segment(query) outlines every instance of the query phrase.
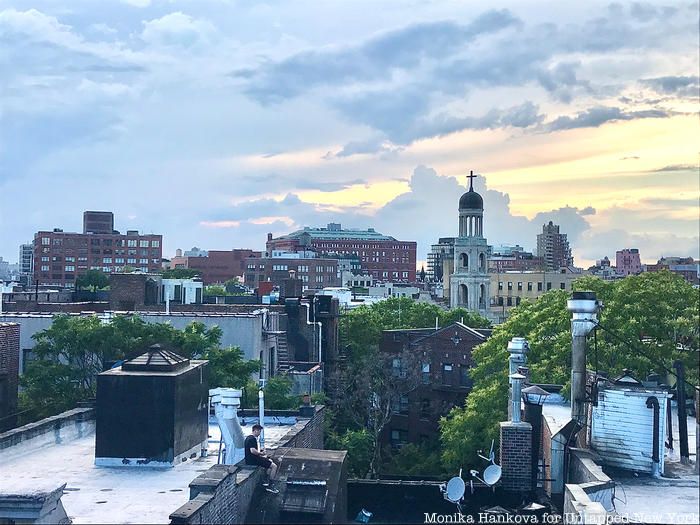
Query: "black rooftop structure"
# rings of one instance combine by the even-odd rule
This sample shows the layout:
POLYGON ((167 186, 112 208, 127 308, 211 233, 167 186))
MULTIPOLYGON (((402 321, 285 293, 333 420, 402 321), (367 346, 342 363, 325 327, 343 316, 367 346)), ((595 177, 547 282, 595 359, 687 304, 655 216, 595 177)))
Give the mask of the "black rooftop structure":
POLYGON ((162 371, 173 372, 187 367, 190 363, 189 359, 185 358, 174 352, 165 349, 159 344, 153 344, 147 352, 133 359, 127 361, 122 364, 122 370, 127 371, 148 371, 155 372, 162 371))

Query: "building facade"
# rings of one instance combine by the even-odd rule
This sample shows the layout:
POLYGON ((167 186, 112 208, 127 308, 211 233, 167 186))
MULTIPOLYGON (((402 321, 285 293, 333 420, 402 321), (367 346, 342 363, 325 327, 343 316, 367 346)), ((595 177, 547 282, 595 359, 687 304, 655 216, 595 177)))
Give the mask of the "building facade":
POLYGON ((505 272, 490 273, 491 290, 493 290, 490 306, 491 312, 491 318, 496 319, 502 322, 507 318, 511 309, 517 306, 524 300, 535 300, 550 290, 561 290, 572 291, 574 281, 583 276, 583 273, 557 272, 509 271, 505 272))
POLYGON ((202 251, 194 249, 190 252, 185 252, 185 255, 176 256, 171 259, 170 268, 185 268, 199 271, 202 282, 206 285, 222 283, 237 277, 243 277, 246 271, 248 259, 261 257, 261 252, 247 249, 235 249, 227 251, 215 250, 202 251), (194 255, 186 255, 190 253, 194 255))
POLYGON ((691 257, 663 257, 653 265, 646 265, 646 270, 651 272, 656 271, 668 270, 681 276, 688 282, 696 286, 700 285, 700 261, 696 261, 691 257))
POLYGON ((380 351, 396 355, 392 362, 392 373, 394 377, 401 378, 412 384, 406 389, 408 393, 396 399, 392 411, 392 417, 382 435, 382 442, 398 449, 406 443, 432 442, 439 437, 439 418, 447 415, 453 407, 462 405, 472 386, 470 371, 474 364, 472 357, 472 349, 486 340, 488 331, 483 333, 459 323, 455 323, 439 330, 431 329, 387 330, 382 332, 380 351), (400 359, 401 354, 419 356, 418 363, 412 363, 421 370, 408 371, 400 359))
POLYGON ((473 190, 473 175, 471 175, 469 191, 461 196, 459 203, 459 237, 455 238, 454 249, 454 272, 450 277, 450 304, 452 308, 462 307, 479 313, 487 317, 490 301, 490 283, 488 271, 488 254, 489 248, 486 239, 483 235, 483 198, 473 190))
POLYGON ((560 233, 560 227, 549 220, 549 223, 544 225, 542 233, 537 235, 537 256, 543 260, 544 265, 547 270, 558 270, 563 267, 573 267, 573 258, 566 234, 560 233))
POLYGON ((20 349, 20 327, 19 323, 0 322, 0 432, 15 427, 18 396, 20 349))
POLYGON ((19 265, 20 277, 24 276, 26 278, 28 287, 32 284, 32 280, 34 271, 34 248, 32 243, 21 244, 19 250, 19 265))
POLYGON ((309 289, 321 289, 325 287, 334 287, 342 285, 338 267, 338 260, 326 258, 299 258, 265 257, 263 258, 250 258, 246 260, 246 267, 244 279, 244 284, 251 289, 258 289, 260 282, 272 282, 274 286, 280 286, 293 274, 295 278, 301 280, 302 291, 309 289))
POLYGON ((448 261, 452 262, 454 257, 454 249, 455 237, 438 238, 438 243, 431 245, 431 250, 427 256, 427 279, 434 281, 442 281, 445 277, 449 278, 451 271, 445 274, 445 262, 448 261))
POLYGON ((635 248, 629 249, 625 248, 616 252, 616 269, 617 273, 625 276, 630 275, 634 275, 642 272, 642 266, 640 258, 639 250, 635 248))
POLYGON ((361 272, 370 274, 376 279, 398 282, 414 282, 416 278, 416 255, 417 243, 413 241, 400 241, 392 237, 376 232, 372 227, 367 230, 343 229, 341 224, 331 223, 325 228, 305 228, 281 237, 275 238, 268 234, 266 249, 268 256, 275 251, 295 252, 312 249, 320 257, 330 258, 354 256, 359 259, 361 272))
POLYGON ((489 257, 489 272, 519 271, 533 271, 542 270, 544 265, 542 258, 535 256, 533 253, 525 251, 520 245, 514 246, 501 246, 495 247, 489 257))
POLYGON ((90 270, 99 270, 105 273, 121 272, 128 266, 146 273, 153 273, 161 271, 162 247, 162 235, 150 234, 142 234, 134 230, 128 230, 125 235, 115 231, 108 233, 91 233, 91 229, 102 229, 106 230, 106 226, 95 228, 95 222, 91 227, 85 222, 83 230, 88 233, 65 232, 57 228, 52 231, 40 231, 35 234, 33 244, 34 271, 33 276, 35 284, 58 286, 73 288, 77 278, 90 270))

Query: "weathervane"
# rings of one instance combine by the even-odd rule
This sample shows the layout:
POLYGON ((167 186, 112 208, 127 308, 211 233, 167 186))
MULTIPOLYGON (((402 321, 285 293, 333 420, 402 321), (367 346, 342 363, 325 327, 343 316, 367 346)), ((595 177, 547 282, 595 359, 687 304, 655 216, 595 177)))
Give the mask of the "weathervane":
POLYGON ((465 176, 469 179, 470 179, 469 182, 470 186, 469 187, 469 191, 473 191, 473 179, 477 177, 478 176, 474 174, 473 171, 470 170, 470 175, 465 176))

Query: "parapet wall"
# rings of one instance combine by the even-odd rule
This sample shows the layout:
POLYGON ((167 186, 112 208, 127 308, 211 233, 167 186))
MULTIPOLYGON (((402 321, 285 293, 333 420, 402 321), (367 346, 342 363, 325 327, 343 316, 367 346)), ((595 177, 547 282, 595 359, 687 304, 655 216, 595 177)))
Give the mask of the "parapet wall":
MULTIPOLYGON (((171 524, 176 525, 208 523, 217 524, 238 524, 244 522, 255 490, 265 475, 264 468, 245 466, 242 462, 235 465, 215 465, 190 483, 190 501, 178 509, 170 515, 171 524)), ((280 441, 279 447, 323 449, 325 407, 312 407, 314 411, 312 418, 302 418, 298 412, 288 412, 300 418, 280 441)))
POLYGON ((570 483, 565 485, 564 504, 564 510, 565 522, 578 523, 604 523, 607 515, 614 512, 613 501, 613 492, 615 484, 603 471, 597 459, 597 455, 590 450, 571 448, 570 453, 568 476, 570 483), (604 521, 596 521, 600 519, 604 521))
POLYGON ((0 434, 0 461, 29 453, 46 446, 68 442, 95 433, 95 408, 76 408, 0 434))

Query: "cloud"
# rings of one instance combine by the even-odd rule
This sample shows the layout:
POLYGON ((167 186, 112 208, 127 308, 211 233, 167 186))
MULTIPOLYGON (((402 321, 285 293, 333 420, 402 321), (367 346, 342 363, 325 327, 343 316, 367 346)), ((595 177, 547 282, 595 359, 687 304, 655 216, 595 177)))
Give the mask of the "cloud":
POLYGON ((598 127, 606 123, 611 122, 650 118, 668 118, 672 116, 671 112, 660 109, 646 110, 626 112, 616 107, 609 107, 597 106, 578 113, 574 117, 566 116, 562 116, 557 118, 553 121, 546 124, 545 128, 550 131, 555 131, 580 128, 594 127, 598 127))
POLYGON ((398 153, 405 148, 393 145, 391 142, 385 139, 376 137, 360 141, 352 141, 346 144, 341 150, 334 154, 331 154, 324 158, 329 158, 333 157, 340 158, 348 157, 356 155, 373 154, 380 154, 386 158, 387 155, 390 156, 398 153))
POLYGON ((696 76, 665 76, 663 77, 651 78, 642 80, 641 83, 649 87, 658 93, 669 95, 673 95, 677 97, 686 97, 691 98, 696 101, 700 95, 700 77, 696 76))
POLYGON ((119 0, 123 3, 134 7, 142 8, 149 7, 151 4, 151 0, 119 0))
POLYGON ((492 10, 478 16, 469 25, 461 25, 451 21, 420 23, 374 36, 360 45, 300 52, 279 62, 268 62, 258 68, 234 71, 233 76, 248 80, 245 92, 263 104, 283 101, 320 86, 330 86, 360 82, 370 82, 390 79, 396 71, 413 69, 428 59, 437 59, 451 54, 480 35, 496 32, 518 24, 519 20, 506 10, 492 10))
POLYGON ((167 14, 160 18, 143 22, 142 40, 149 44, 160 46, 172 46, 189 47, 204 42, 210 42, 216 38, 217 31, 214 25, 206 20, 196 19, 179 11, 167 14))

